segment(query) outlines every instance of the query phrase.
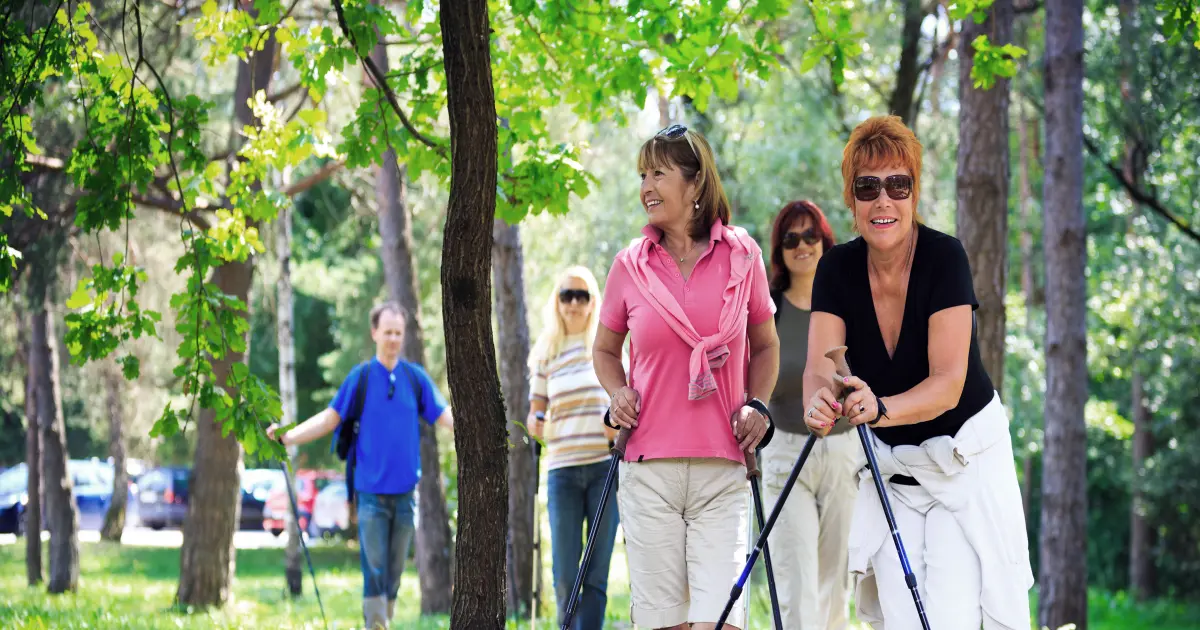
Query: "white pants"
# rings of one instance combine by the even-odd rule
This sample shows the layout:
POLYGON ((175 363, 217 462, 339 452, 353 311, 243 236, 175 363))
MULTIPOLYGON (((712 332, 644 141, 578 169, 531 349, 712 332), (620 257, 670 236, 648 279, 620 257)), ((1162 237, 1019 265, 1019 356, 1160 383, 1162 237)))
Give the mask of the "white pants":
MULTIPOLYGON (((851 431, 818 439, 782 509, 768 540, 772 559, 784 628, 791 630, 842 630, 846 628, 850 586, 847 564, 847 547, 857 488, 857 473, 866 463, 857 432, 851 431)), ((777 431, 771 443, 763 450, 764 519, 770 514, 807 439, 807 435, 777 431)))
MULTIPOLYGON (((908 561, 916 579, 920 596, 931 628, 978 629, 983 624, 981 602, 982 574, 979 558, 954 516, 922 487, 887 483, 886 488, 908 561)), ((912 595, 906 583, 895 545, 890 539, 870 558, 878 590, 879 602, 886 622, 873 625, 876 630, 920 630, 921 626, 912 595)))

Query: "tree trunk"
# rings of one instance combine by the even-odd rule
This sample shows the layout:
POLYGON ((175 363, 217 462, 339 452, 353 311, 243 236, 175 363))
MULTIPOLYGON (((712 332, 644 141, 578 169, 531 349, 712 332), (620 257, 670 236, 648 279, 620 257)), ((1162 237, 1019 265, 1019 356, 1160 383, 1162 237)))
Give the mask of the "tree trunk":
POLYGON ((497 176, 497 122, 490 66, 489 18, 487 0, 464 0, 452 11, 439 12, 446 72, 452 169, 441 273, 450 390, 457 420, 455 435, 459 469, 459 533, 451 627, 457 629, 503 628, 505 608, 505 534, 507 519, 507 460, 505 412, 498 380, 491 322, 491 289, 489 281, 497 176))
POLYGON ((32 337, 32 316, 20 313, 17 320, 24 323, 26 367, 25 409, 26 417, 26 433, 27 501, 23 517, 23 523, 18 523, 18 528, 23 528, 25 535, 27 580, 30 587, 40 584, 43 580, 41 538, 42 524, 42 504, 43 488, 41 471, 42 463, 40 427, 38 421, 37 391, 35 373, 38 359, 34 356, 36 347, 32 337))
POLYGON ((525 615, 532 606, 534 507, 537 480, 534 476, 534 462, 524 423, 529 411, 529 387, 527 363, 530 341, 526 310, 523 274, 523 258, 519 227, 495 218, 493 226, 493 285, 499 289, 494 293, 499 337, 500 374, 506 409, 509 440, 508 466, 509 494, 508 500, 509 514, 508 566, 509 610, 510 615, 525 615))
POLYGON ((119 367, 111 362, 105 369, 106 403, 110 434, 109 450, 113 461, 114 472, 112 497, 104 521, 101 532, 101 539, 120 544, 125 526, 128 495, 128 475, 126 469, 126 457, 123 424, 125 413, 123 398, 125 389, 124 377, 119 367))
POLYGON ((1154 596, 1154 559, 1152 554, 1153 528, 1146 514, 1147 503, 1145 497, 1143 487, 1146 472, 1145 463, 1153 454, 1154 446, 1150 411, 1145 403, 1145 379, 1142 367, 1138 365, 1136 356, 1132 380, 1132 403, 1134 431, 1132 447, 1133 468, 1134 476, 1133 480, 1131 514, 1130 589, 1137 600, 1144 601, 1154 596))
MULTIPOLYGON (((242 458, 241 447, 233 434, 224 437, 212 410, 201 410, 196 427, 197 439, 188 510, 183 530, 179 586, 176 597, 178 604, 200 608, 224 605, 231 591, 235 564, 233 536, 240 518, 241 494, 239 477, 242 458)), ((257 123, 247 102, 258 90, 268 90, 276 49, 276 41, 273 33, 249 62, 239 61, 234 97, 235 129, 257 123)), ((254 271, 254 259, 251 255, 246 261, 224 263, 213 271, 211 282, 219 291, 249 304, 249 293, 254 271)), ((230 351, 220 359, 212 359, 212 381, 222 387, 227 385, 232 365, 246 359, 244 354, 230 351)), ((236 132, 231 135, 231 148, 237 148, 241 135, 236 132)))
POLYGON ((1088 384, 1086 357, 1086 226, 1082 198, 1083 174, 1082 140, 1083 78, 1083 0, 1052 0, 1046 4, 1045 52, 1044 71, 1046 153, 1043 198, 1047 323, 1046 340, 1045 447, 1043 457, 1040 586, 1038 625, 1057 628, 1074 622, 1078 630, 1087 630, 1087 552, 1086 433, 1084 415, 1088 384))
POLYGON ((983 24, 976 24, 973 19, 964 20, 959 45, 959 89, 960 99, 956 221, 957 235, 968 254, 975 291, 980 307, 976 314, 977 336, 984 366, 997 391, 1003 395, 1007 278, 1009 163, 1009 80, 999 78, 990 90, 975 89, 970 75, 973 67, 973 41, 977 35, 988 34, 997 46, 1012 42, 1013 0, 996 0, 983 24))
POLYGON ((1018 130, 1020 153, 1019 185, 1020 191, 1019 209, 1020 217, 1021 285, 1027 308, 1040 304, 1039 294, 1033 265, 1034 253, 1034 223, 1032 206, 1034 199, 1034 193, 1032 185, 1032 166, 1040 161, 1040 152, 1038 148, 1038 128, 1036 122, 1027 118, 1024 107, 1018 106, 1018 130))
MULTIPOLYGON (((420 291, 415 271, 412 229, 406 203, 406 170, 398 164, 395 150, 389 146, 383 157, 382 166, 376 168, 376 202, 381 241, 381 259, 390 298, 398 302, 407 313, 403 350, 406 361, 424 365, 424 355, 420 308, 420 291)), ((436 429, 423 421, 420 425, 421 478, 418 483, 419 521, 415 537, 415 554, 421 593, 421 611, 423 615, 445 614, 451 611, 453 578, 453 543, 445 497, 436 429)), ((387 48, 381 40, 372 50, 371 57, 385 75, 388 71, 387 48)))
MULTIPOLYGON (((239 473, 242 463, 242 450, 233 433, 224 436, 212 410, 203 409, 196 424, 197 443, 190 485, 190 499, 184 523, 180 565, 180 581, 177 596, 178 604, 200 608, 224 605, 232 588, 235 565, 234 535, 240 518, 241 496, 239 473)), ((226 263, 215 269, 212 281, 219 291, 247 303, 254 269, 253 261, 226 263)), ((224 358, 212 360, 214 382, 225 387, 233 364, 244 360, 242 353, 228 352, 224 358)))
MULTIPOLYGON (((46 502, 45 510, 50 538, 48 592, 54 594, 77 590, 79 576, 79 544, 78 537, 79 515, 74 499, 72 481, 67 466, 69 457, 66 446, 65 425, 61 407, 59 356, 52 318, 50 291, 46 291, 41 306, 33 314, 31 371, 36 389, 37 421, 41 431, 43 490, 46 502)), ((40 530, 30 530, 26 535, 39 536, 40 530)))
POLYGON ((901 45, 901 53, 896 76, 896 82, 889 100, 888 108, 890 113, 901 117, 905 124, 911 126, 916 115, 915 94, 919 83, 920 69, 918 64, 920 55, 921 25, 927 13, 920 0, 904 0, 904 20, 901 45))
MULTIPOLYGON (((292 210, 290 202, 282 207, 277 218, 277 236, 276 245, 279 267, 279 275, 276 286, 277 338, 279 373, 279 388, 282 412, 281 425, 289 426, 297 421, 294 327, 294 299, 290 271, 292 244, 292 210)), ((302 595, 302 574, 299 542, 302 534, 290 508, 285 513, 285 528, 288 533, 285 554, 285 579, 289 594, 294 597, 302 595)), ((299 448, 293 445, 287 448, 288 460, 294 462, 299 448)), ((290 478, 287 483, 294 484, 294 477, 290 468, 286 473, 290 478)), ((286 177, 280 177, 280 185, 287 183, 286 177)))

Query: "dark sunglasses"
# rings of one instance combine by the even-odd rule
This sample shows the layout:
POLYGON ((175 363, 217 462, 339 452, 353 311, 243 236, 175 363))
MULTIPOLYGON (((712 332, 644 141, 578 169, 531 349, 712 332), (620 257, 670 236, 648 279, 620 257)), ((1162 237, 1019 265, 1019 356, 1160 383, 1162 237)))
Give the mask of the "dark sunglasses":
POLYGON ((564 289, 559 291, 558 295, 559 301, 565 304, 574 301, 579 303, 586 304, 590 301, 590 292, 585 289, 564 289))
POLYGON ((389 386, 387 396, 387 400, 392 400, 395 392, 395 383, 396 377, 394 373, 389 373, 389 386))
POLYGON ((806 245, 813 246, 820 242, 822 238, 811 228, 800 233, 788 231, 783 237, 781 243, 783 249, 788 250, 797 248, 802 240, 806 245))
POLYGON ((686 139, 695 157, 699 160, 699 156, 691 139, 687 134, 687 127, 679 124, 674 124, 659 131, 655 137, 663 137, 672 140, 676 140, 682 136, 686 139))
POLYGON ((894 200, 908 199, 912 193, 913 183, 913 177, 906 175, 891 175, 881 181, 879 177, 869 176, 859 176, 854 181, 854 197, 860 201, 875 201, 879 196, 881 190, 886 190, 888 197, 894 200))

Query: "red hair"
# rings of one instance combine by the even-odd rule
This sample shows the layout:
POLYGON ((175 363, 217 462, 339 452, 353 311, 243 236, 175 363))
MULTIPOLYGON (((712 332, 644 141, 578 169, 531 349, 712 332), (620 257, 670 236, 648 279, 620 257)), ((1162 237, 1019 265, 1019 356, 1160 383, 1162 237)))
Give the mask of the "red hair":
POLYGON ((775 219, 771 237, 771 274, 770 287, 774 291, 784 292, 790 288, 791 276, 783 259, 782 241, 789 228, 800 218, 806 216, 810 218, 813 230, 821 239, 824 252, 828 252, 835 244, 834 233, 823 212, 815 203, 806 200, 788 202, 779 212, 775 219))
POLYGON ((913 133, 898 116, 887 115, 868 118, 854 129, 845 148, 841 165, 844 200, 848 209, 854 212, 853 183, 858 174, 865 170, 893 167, 902 167, 908 170, 913 180, 911 200, 916 220, 920 221, 917 204, 919 199, 922 162, 922 145, 913 133))

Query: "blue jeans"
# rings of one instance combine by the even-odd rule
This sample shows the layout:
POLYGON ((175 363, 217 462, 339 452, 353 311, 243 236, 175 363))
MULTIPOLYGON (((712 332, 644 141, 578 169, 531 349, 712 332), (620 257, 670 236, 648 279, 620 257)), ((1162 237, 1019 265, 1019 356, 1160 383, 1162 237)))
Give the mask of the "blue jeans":
POLYGON ((402 494, 376 494, 357 491, 357 509, 364 598, 386 596, 390 600, 396 599, 410 543, 414 533, 414 499, 413 492, 402 494))
POLYGON ((548 471, 548 504, 551 528, 553 575, 558 611, 558 626, 563 623, 586 543, 584 521, 588 524, 588 535, 595 526, 598 532, 593 553, 583 584, 581 597, 575 613, 571 630, 600 630, 603 625, 607 601, 606 593, 610 563, 619 518, 616 499, 617 481, 615 474, 602 518, 598 526, 595 519, 610 462, 606 461, 588 465, 559 468, 548 471))

